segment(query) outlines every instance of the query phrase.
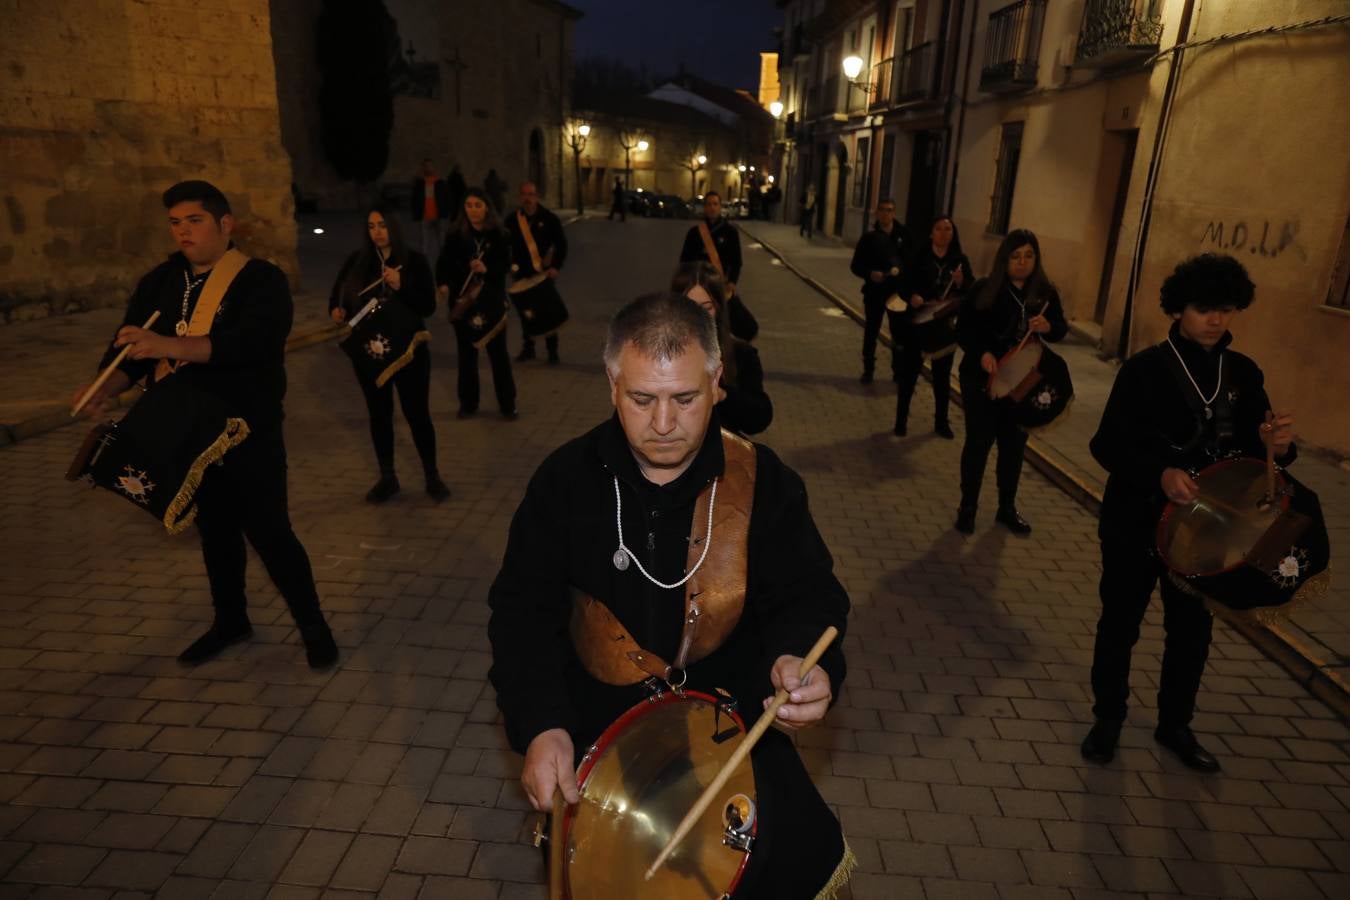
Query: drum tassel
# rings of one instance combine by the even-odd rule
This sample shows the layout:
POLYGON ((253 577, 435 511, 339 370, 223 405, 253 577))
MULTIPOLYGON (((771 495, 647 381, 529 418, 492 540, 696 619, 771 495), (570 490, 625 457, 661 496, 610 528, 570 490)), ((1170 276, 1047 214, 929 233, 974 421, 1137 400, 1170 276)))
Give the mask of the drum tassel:
POLYGON ((242 443, 251 433, 245 419, 232 417, 227 419, 224 430, 194 461, 183 484, 166 510, 163 523, 170 534, 178 534, 185 530, 196 518, 196 510, 192 504, 206 469, 210 465, 220 461, 228 451, 242 443))
POLYGON ((430 341, 430 331, 424 330, 416 333, 410 342, 407 350, 380 373, 375 382, 376 388, 383 388, 393 376, 410 363, 418 346, 430 341))
POLYGON ((835 900, 839 891, 848 884, 857 865, 857 858, 845 839, 844 844, 844 853, 838 865, 825 885, 816 896, 814 900, 835 900))

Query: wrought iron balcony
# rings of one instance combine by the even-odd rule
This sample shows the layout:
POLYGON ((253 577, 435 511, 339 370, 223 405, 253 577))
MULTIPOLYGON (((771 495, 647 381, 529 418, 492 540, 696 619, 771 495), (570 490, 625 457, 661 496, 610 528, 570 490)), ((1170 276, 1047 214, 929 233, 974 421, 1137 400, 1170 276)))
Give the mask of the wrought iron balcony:
POLYGON ((1119 65, 1154 54, 1159 46, 1162 28, 1161 18, 1158 14, 1158 0, 1087 0, 1079 36, 1075 63, 1080 66, 1092 68, 1105 68, 1119 65))
POLYGON ((871 75, 872 93, 870 108, 874 110, 883 109, 890 105, 892 97, 895 58, 888 58, 873 66, 871 75))
POLYGON ((1024 91, 1035 87, 1046 0, 1018 0, 990 14, 979 87, 983 92, 997 93, 1024 91))
POLYGON ((913 47, 902 53, 896 95, 896 103, 905 103, 929 99, 935 96, 938 83, 937 72, 937 62, 941 42, 934 40, 913 47))

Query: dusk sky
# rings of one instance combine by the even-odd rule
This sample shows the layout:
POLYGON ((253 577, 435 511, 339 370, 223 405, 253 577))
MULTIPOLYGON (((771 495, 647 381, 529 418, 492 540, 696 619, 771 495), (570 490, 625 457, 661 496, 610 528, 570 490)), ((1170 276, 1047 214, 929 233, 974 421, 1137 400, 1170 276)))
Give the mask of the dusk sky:
POLYGON ((759 82, 759 52, 777 49, 773 30, 782 19, 774 0, 577 0, 566 1, 586 14, 576 25, 576 59, 614 57, 637 70, 643 64, 651 75, 673 74, 682 61, 687 71, 728 87, 755 90, 759 82))

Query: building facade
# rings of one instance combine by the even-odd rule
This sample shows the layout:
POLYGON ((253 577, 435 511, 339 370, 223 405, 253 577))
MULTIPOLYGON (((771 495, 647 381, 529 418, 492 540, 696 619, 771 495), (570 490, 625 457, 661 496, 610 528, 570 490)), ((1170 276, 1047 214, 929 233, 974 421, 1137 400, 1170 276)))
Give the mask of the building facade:
POLYGON ((828 234, 855 241, 877 196, 893 196, 902 219, 922 234, 935 211, 950 210, 978 273, 988 266, 1002 237, 1013 227, 1037 232, 1048 272, 1057 283, 1070 319, 1109 356, 1123 358, 1162 339, 1170 322, 1156 306, 1160 283, 1180 260, 1203 251, 1230 252, 1245 264, 1257 286, 1257 304, 1237 320, 1235 347, 1262 363, 1274 404, 1299 410, 1299 430, 1308 443, 1350 456, 1350 372, 1329 363, 1350 338, 1350 299, 1345 291, 1350 260, 1350 144, 1350 17, 1343 0, 1309 0, 1293 4, 1181 0, 888 0, 788 0, 783 6, 781 167, 792 201, 809 182, 817 184, 817 226, 828 234), (841 65, 849 54, 863 59, 861 74, 850 82, 841 65))

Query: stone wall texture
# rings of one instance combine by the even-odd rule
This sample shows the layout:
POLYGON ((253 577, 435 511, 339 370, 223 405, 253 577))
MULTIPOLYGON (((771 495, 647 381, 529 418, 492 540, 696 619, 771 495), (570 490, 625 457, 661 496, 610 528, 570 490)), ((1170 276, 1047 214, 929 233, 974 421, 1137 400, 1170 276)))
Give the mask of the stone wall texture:
POLYGON ((139 276, 172 249, 160 199, 161 191, 178 180, 204 177, 229 196, 238 222, 237 241, 247 253, 274 261, 294 277, 296 237, 291 192, 291 161, 282 145, 268 0, 0 0, 0 223, 0 311, 7 322, 124 303, 139 276))

